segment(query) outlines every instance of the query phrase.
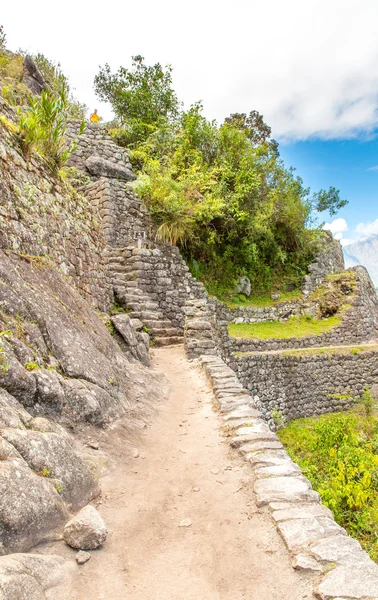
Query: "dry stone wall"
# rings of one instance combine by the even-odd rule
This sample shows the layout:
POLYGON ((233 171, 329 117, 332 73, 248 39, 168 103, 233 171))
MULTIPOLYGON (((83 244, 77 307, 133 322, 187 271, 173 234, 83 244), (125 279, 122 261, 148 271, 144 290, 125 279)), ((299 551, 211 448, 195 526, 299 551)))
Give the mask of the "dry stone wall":
POLYGON ((276 409, 282 414, 286 422, 294 419, 349 409, 354 399, 360 396, 366 386, 372 387, 378 383, 378 353, 377 349, 369 351, 367 346, 364 351, 347 349, 343 352, 325 351, 319 354, 288 355, 284 353, 270 354, 257 354, 234 357, 228 364, 233 368, 239 380, 254 397, 259 406, 264 419, 272 424, 272 413, 276 409))
MULTIPOLYGON (((107 276, 106 262, 104 256, 106 242, 100 223, 99 213, 92 203, 93 189, 89 190, 88 195, 77 193, 61 184, 49 176, 43 163, 35 158, 26 163, 12 133, 0 121, 0 248, 21 254, 51 259, 70 282, 80 289, 87 300, 104 311, 109 304, 112 296, 111 283, 107 276)), ((9 118, 14 116, 11 110, 0 97, 0 112, 9 118)))

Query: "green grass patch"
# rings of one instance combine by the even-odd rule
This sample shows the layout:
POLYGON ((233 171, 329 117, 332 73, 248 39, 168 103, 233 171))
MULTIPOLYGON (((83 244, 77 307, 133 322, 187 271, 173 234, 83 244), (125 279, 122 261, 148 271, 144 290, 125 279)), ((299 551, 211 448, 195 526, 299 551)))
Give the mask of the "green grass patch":
POLYGON ((273 338, 277 339, 300 338, 307 337, 324 333, 330 330, 341 323, 341 318, 338 314, 328 318, 318 320, 308 317, 294 317, 285 321, 270 321, 250 324, 240 323, 228 323, 229 335, 234 338, 255 339, 269 339, 273 338))
POLYGON ((230 308, 242 307, 261 308, 266 308, 273 307, 278 304, 288 302, 293 302, 302 298, 300 289, 288 292, 280 292, 280 296, 279 299, 273 300, 270 294, 260 295, 252 295, 247 298, 241 294, 230 296, 218 299, 222 301, 230 308))
POLYGON ((298 463, 306 477, 311 481, 313 488, 320 493, 323 503, 331 509, 337 522, 347 530, 349 534, 358 539, 373 560, 378 561, 378 421, 374 397, 366 389, 362 398, 356 406, 349 411, 296 420, 278 431, 278 435, 293 460, 298 463))

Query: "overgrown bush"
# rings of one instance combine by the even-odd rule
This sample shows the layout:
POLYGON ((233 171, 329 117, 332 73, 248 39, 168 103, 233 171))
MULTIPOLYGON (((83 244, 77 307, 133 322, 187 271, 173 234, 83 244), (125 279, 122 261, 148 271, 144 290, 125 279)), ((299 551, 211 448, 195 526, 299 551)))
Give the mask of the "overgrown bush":
POLYGON ((357 407, 347 412, 324 415, 320 417, 293 421, 286 427, 280 430, 278 434, 293 460, 297 462, 321 496, 324 503, 333 511, 336 521, 359 540, 374 560, 378 560, 378 421, 375 409, 375 401, 370 391, 366 389, 357 407))

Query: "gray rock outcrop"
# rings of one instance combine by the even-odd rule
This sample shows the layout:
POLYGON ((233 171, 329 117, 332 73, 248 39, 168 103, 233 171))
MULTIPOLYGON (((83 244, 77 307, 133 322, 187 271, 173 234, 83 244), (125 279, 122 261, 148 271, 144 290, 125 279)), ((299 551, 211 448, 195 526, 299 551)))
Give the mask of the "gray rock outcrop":
POLYGON ((68 600, 69 596, 69 591, 65 585, 68 581, 70 573, 69 566, 63 558, 54 555, 46 556, 34 554, 13 554, 0 558, 0 600, 68 600))

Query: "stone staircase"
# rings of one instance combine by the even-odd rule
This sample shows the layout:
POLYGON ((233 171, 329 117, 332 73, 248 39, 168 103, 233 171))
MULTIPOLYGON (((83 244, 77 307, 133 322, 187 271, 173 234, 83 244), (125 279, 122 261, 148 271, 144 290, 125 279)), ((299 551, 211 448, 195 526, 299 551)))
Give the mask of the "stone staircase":
POLYGON ((131 246, 126 248, 113 249, 112 255, 108 258, 109 269, 112 274, 114 292, 117 299, 128 311, 129 318, 141 321, 146 328, 155 346, 168 346, 183 343, 183 332, 178 328, 165 316, 160 307, 158 294, 141 288, 149 285, 146 274, 138 263, 137 258, 131 254, 135 247, 131 246))

